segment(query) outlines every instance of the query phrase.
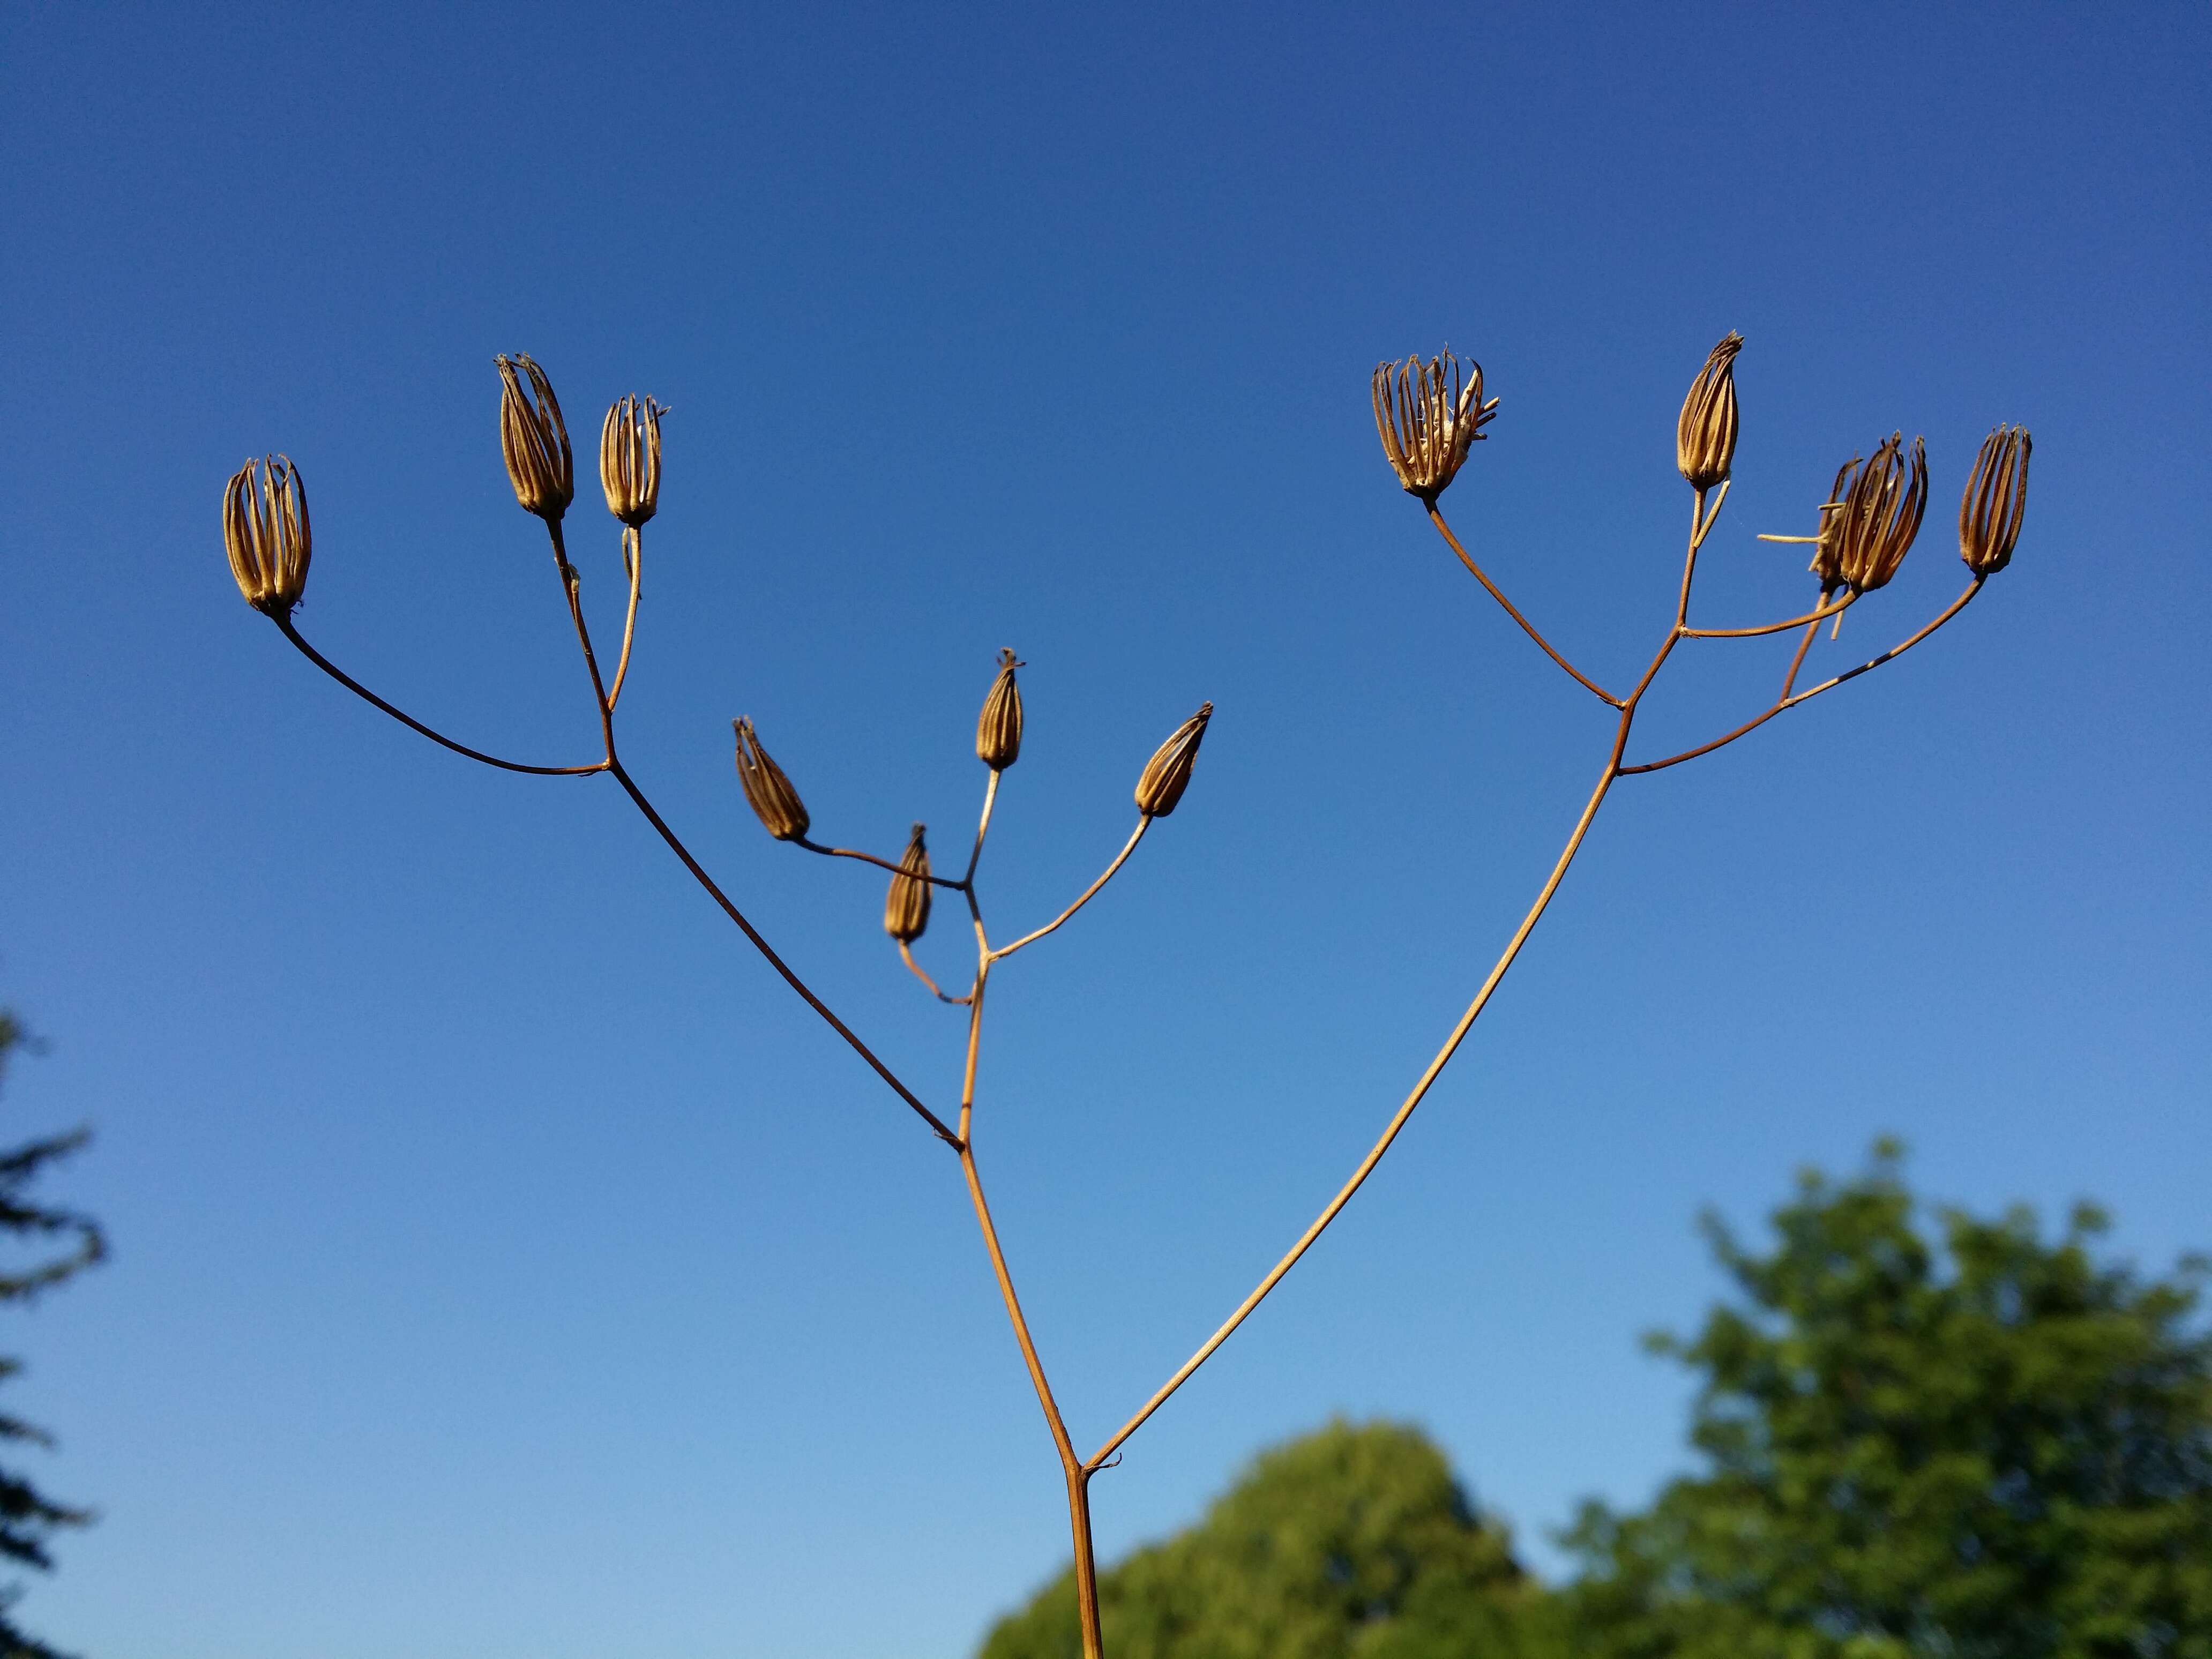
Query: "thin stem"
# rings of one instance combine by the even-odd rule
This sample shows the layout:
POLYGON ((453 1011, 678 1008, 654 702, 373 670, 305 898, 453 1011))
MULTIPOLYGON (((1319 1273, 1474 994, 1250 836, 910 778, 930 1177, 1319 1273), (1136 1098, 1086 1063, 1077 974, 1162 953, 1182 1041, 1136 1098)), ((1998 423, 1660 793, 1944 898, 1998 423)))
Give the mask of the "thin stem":
POLYGON ((714 881, 655 809, 619 762, 611 758, 605 766, 646 818, 701 885, 793 989, 868 1064, 872 1070, 947 1144, 964 1153, 963 1140, 938 1118, 795 974, 714 881))
POLYGON ((972 1002, 972 995, 957 998, 946 994, 927 972, 920 965, 912 954, 908 941, 899 941, 899 950, 905 965, 939 1000, 955 1006, 967 1006, 972 1002))
POLYGON ((1360 1164, 1311 1224, 1231 1315, 1125 1425, 1100 1447, 1083 1467, 1094 1472, 1216 1352, 1283 1279, 1340 1213, 1379 1164, 1483 1012, 1555 895, 1615 780, 1621 775, 1621 762, 1638 703, 1681 637, 1698 549, 1720 507, 1717 499, 1711 518, 1705 514, 1705 492, 1698 490, 1694 504, 1692 534, 1674 623, 1633 692, 1620 704, 1620 715, 1608 762, 1541 890, 1467 1010, 1360 1164))
POLYGON ((1133 832, 1107 868, 1077 900, 1052 921, 1018 939, 989 953, 989 961, 1004 958, 1057 929, 1092 898, 1119 870, 1135 848, 1153 820, 1150 815, 1141 817, 1133 832))
POLYGON ((970 890, 991 822, 1001 775, 1001 769, 994 767, 990 769, 986 792, 979 818, 979 824, 966 872, 957 885, 964 890, 970 890))
POLYGON ((560 776, 592 775, 608 769, 605 760, 586 766, 544 767, 511 762, 475 750, 447 737, 410 715, 372 691, 328 659, 300 634, 290 616, 276 616, 272 618, 288 640, 311 662, 361 698, 421 735, 459 755, 497 769, 532 775, 560 776))
POLYGON ((1816 686, 1796 693, 1789 698, 1787 706, 1795 706, 1856 677, 1884 665, 1920 643, 1954 617, 1976 596, 1986 578, 1978 574, 1959 597, 1938 616, 1899 645, 1816 686))
POLYGON ((1468 569, 1522 629, 1559 666, 1582 685, 1615 708, 1624 707, 1622 700, 1607 692, 1571 665, 1534 629, 1466 550, 1431 500, 1425 503, 1433 524, 1468 569))
POLYGON ((624 526, 623 541, 625 563, 629 580, 629 592, 619 662, 607 699, 610 712, 618 700, 630 661, 641 588, 641 526, 624 526))
POLYGON ((607 758, 611 765, 616 755, 612 726, 612 708, 597 660, 580 602, 579 574, 567 556, 561 520, 550 518, 545 521, 575 630, 592 685, 599 716, 607 758))
MULTIPOLYGON (((900 863, 854 849, 822 846, 802 836, 792 838, 791 844, 821 855, 853 859, 863 861, 897 874, 909 874, 900 863)), ((962 879, 933 875, 923 878, 930 884, 957 890, 963 889, 965 884, 962 879)))
MULTIPOLYGON (((1816 616, 1807 622, 1807 629, 1784 682, 1783 693, 1770 708, 1732 731, 1703 744, 1653 762, 1620 768, 1623 775, 1656 771, 1694 759, 1733 742, 1784 711, 1892 660, 1929 636, 1959 612, 1972 599, 1985 578, 1977 576, 1964 592, 1934 619, 1898 646, 1820 684, 1798 692, 1791 690, 1821 618, 1816 616)), ((1839 615, 1844 607, 1839 605, 1832 614, 1839 615)))
POLYGON ((1847 589, 1844 598, 1831 605, 1825 601, 1814 611, 1795 617, 1759 627, 1735 629, 1686 629, 1684 637, 1705 639, 1758 637, 1787 631, 1794 628, 1817 623, 1840 613, 1857 599, 1856 592, 1847 589))

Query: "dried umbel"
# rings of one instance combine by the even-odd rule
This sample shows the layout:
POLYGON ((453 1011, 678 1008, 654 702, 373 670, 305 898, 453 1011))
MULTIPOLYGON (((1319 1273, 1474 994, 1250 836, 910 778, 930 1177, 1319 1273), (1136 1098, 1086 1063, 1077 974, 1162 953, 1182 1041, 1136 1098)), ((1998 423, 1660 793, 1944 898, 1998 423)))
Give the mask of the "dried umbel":
POLYGON ((1678 421, 1677 453, 1679 471, 1687 482, 1700 491, 1711 489, 1729 478, 1738 434, 1737 397, 1733 382, 1733 361, 1743 344, 1743 337, 1732 331, 1714 347, 1686 395, 1678 421))
POLYGON ((2032 441, 2026 428, 2000 426, 1984 441, 1960 502, 1960 541, 1962 559, 1978 577, 2005 568, 2012 555, 2022 525, 2032 441))
POLYGON ((1447 487, 1467 458, 1471 443, 1484 435, 1479 429, 1494 417, 1498 400, 1483 401, 1484 377, 1480 365, 1470 361, 1463 366, 1449 350, 1425 363, 1416 356, 1401 363, 1383 363, 1374 370, 1371 385, 1375 418, 1386 456, 1405 490, 1430 504, 1447 487))
POLYGON ((1208 701, 1163 744, 1147 763, 1133 793, 1139 811, 1148 817, 1165 817, 1176 809, 1190 780, 1196 756, 1212 711, 1212 704, 1208 701))
POLYGON ((1024 729, 1024 709, 1014 672, 1025 665, 1017 659, 1012 647, 1001 649, 999 671, 979 715, 975 748, 977 757, 995 772, 1012 766, 1018 756, 1024 729))
POLYGON ((746 717, 732 721, 736 736, 736 768, 746 799, 763 824, 776 840, 802 840, 811 823, 805 807, 790 781, 758 741, 752 722, 746 717))
POLYGON ((277 456, 258 462, 251 459, 228 481, 224 497, 223 530, 229 562, 240 592, 249 604, 273 617, 286 617, 302 597, 311 556, 311 532, 303 481, 288 458, 277 456))
POLYGON ((1884 586, 1895 574, 1916 538, 1924 511, 1928 487, 1924 442, 1917 437, 1908 453, 1901 446, 1901 434, 1893 434, 1868 462, 1855 459, 1840 471, 1824 514, 1811 570, 1820 578, 1823 598, 1840 586, 1862 593, 1884 586))
POLYGON ((930 863, 925 842, 925 826, 916 823, 912 829, 910 839, 888 889, 884 921, 885 933, 901 945, 909 945, 922 935, 927 924, 931 905, 930 863))
POLYGON ((568 437, 556 396, 544 373, 526 354, 510 358, 501 354, 495 360, 503 384, 500 431, 505 464, 520 505, 550 524, 559 522, 573 499, 573 459, 568 437), (530 386, 526 393, 521 381, 526 374, 530 386))
POLYGON ((610 408, 603 425, 599 473, 609 512, 626 526, 635 531, 654 516, 660 479, 660 418, 668 411, 653 399, 629 395, 610 408))

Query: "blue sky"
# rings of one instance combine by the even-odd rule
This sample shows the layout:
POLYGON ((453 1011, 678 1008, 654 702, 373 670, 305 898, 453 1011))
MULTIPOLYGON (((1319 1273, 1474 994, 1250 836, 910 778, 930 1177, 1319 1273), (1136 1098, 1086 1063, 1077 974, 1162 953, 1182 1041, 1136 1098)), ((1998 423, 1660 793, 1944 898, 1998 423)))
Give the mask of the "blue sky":
MULTIPOLYGON (((1481 359, 1502 412, 1444 507, 1539 625, 1601 679, 1632 678, 1668 623, 1686 513, 1671 422, 1706 348, 1741 329, 1738 483, 1700 579, 1701 620, 1778 618, 1810 598, 1800 554, 1751 538, 1805 528, 1837 463, 1897 429, 1928 435, 1936 503, 1905 572, 1820 651, 1839 667, 1905 635, 1958 588, 1951 505, 1983 433, 2013 420, 2036 434, 2029 520, 2014 568, 1929 646, 1698 764, 1622 784, 1525 959, 1389 1163, 1312 1257, 1094 1489, 1106 1553, 1185 1522, 1255 1449, 1341 1411, 1425 1423, 1534 1555, 1585 1492, 1634 1503, 1680 1462, 1685 1390, 1634 1339, 1692 1319, 1721 1288, 1691 1228, 1702 1203, 1754 1221, 1804 1162, 1851 1168, 1877 1133, 1902 1134, 1924 1190, 1971 1205, 2109 1203, 2118 1249, 2154 1268, 2211 1240, 2205 706, 2209 19, 2175 7, 1139 9, 15 8, 4 20, 1 643, 10 786, 0 800, 0 995, 52 1042, 9 1080, 11 1134, 89 1121, 99 1140, 56 1188, 111 1227, 112 1264, 0 1333, 33 1365, 9 1406, 61 1435, 37 1478, 103 1510, 20 1610, 52 1640, 100 1656, 958 1655, 1065 1557, 1058 1476, 947 1156, 744 947, 608 785, 499 776, 431 749, 317 676, 237 599, 217 535, 221 483, 247 453, 288 451, 309 483, 317 544, 302 628, 356 675, 467 741, 529 757, 590 759, 591 717, 544 548, 500 473, 493 354, 533 352, 580 429, 627 391, 673 405, 624 745, 633 769, 774 940, 933 1103, 956 1097, 961 1025, 897 969, 874 875, 774 846, 744 812, 730 767, 728 719, 752 714, 827 833, 893 854, 913 818, 957 845, 981 797, 969 733, 1000 645, 1020 648, 1030 720, 985 865, 994 927, 1048 917, 1120 844, 1143 758, 1202 697, 1218 708, 1190 794, 1091 910, 994 978, 977 1139, 1008 1246, 1078 1441, 1102 1439, 1232 1306, 1343 1177, 1460 1010, 1539 883, 1604 757, 1608 725, 1461 573, 1382 465, 1366 404, 1375 362, 1446 344, 1481 359)), ((1645 756, 1734 725, 1779 673, 1773 643, 1684 648, 1638 726, 1645 756)), ((600 616, 616 591, 615 531, 586 490, 571 541, 600 616)), ((961 941, 945 917, 921 949, 953 974, 961 941)))

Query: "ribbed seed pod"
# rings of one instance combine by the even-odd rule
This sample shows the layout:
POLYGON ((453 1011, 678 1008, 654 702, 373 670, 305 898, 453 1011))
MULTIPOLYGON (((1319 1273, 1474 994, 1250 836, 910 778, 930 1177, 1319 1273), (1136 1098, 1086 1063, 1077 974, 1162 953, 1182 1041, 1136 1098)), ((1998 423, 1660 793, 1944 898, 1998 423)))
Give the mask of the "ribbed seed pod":
POLYGON ((811 820, 789 779, 760 744, 750 718, 739 718, 732 722, 736 736, 736 768, 746 799, 765 828, 777 840, 796 840, 805 837, 811 820))
POLYGON ((546 375, 527 354, 511 358, 501 354, 495 360, 503 386, 500 426, 504 461, 520 505, 550 524, 559 522, 573 499, 573 456, 559 405, 546 375), (531 391, 526 394, 520 377, 527 374, 531 391))
POLYGON ((1841 503, 1823 526, 1822 541, 1812 568, 1822 574, 1824 594, 1838 583, 1861 593, 1885 586, 1895 574, 1916 538, 1925 508, 1927 485, 1924 441, 1917 437, 1909 454, 1901 447, 1901 434, 1893 434, 1867 463, 1856 464, 1834 498, 1841 503))
POLYGON ((303 481, 288 457, 276 456, 259 463, 250 459, 226 486, 222 529, 229 562, 241 593, 249 604, 273 617, 287 617, 302 597, 311 557, 311 531, 303 481))
POLYGON ((909 945, 925 932, 931 908, 930 863, 925 842, 925 825, 914 824, 909 842, 902 858, 900 871, 893 875, 886 898, 884 925, 888 936, 902 945, 909 945))
POLYGON ((1962 559, 1978 575, 1986 576, 2007 567, 2022 525, 2032 441, 2026 428, 2000 426, 1984 441, 1960 503, 1960 542, 1962 559))
POLYGON ((1713 348, 1686 396, 1678 420, 1678 471, 1696 489, 1710 489, 1729 478, 1738 434, 1738 407, 1733 380, 1733 361, 1744 343, 1741 335, 1731 331, 1713 348))
POLYGON ((1386 457, 1406 491, 1431 504, 1448 485, 1467 458, 1472 442, 1485 435, 1479 429, 1494 417, 1498 400, 1483 401, 1484 381, 1480 365, 1471 361, 1463 366, 1449 350, 1425 363, 1416 355, 1400 363, 1378 364, 1371 379, 1371 391, 1376 425, 1386 457))
POLYGON ((1192 717, 1182 724, 1156 751, 1145 768, 1134 792, 1136 805, 1146 817, 1163 817, 1173 812, 1190 780, 1195 758, 1213 708, 1209 701, 1192 717))
POLYGON ((1018 756, 1024 729, 1024 708, 1014 672, 1025 665, 1018 660, 1011 647, 1001 649, 998 674, 988 692, 979 718, 975 749, 978 758, 995 772, 1012 766, 1018 756))
POLYGON ((660 419, 668 410, 653 399, 630 394, 611 406, 603 423, 599 473, 609 512, 626 526, 636 530, 655 515, 660 476, 660 419))
POLYGON ((1863 458, 1855 456, 1840 467, 1827 497, 1819 510, 1821 515, 1815 543, 1815 555, 1808 568, 1820 579, 1822 599, 1844 584, 1841 558, 1850 483, 1863 464, 1863 458))

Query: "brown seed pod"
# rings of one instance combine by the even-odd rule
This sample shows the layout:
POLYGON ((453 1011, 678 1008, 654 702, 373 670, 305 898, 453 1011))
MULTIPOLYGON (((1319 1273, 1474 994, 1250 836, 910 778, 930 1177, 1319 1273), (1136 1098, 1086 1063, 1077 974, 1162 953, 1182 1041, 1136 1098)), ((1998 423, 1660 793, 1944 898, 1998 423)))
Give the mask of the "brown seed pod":
POLYGON ((987 696, 978 722, 975 747, 976 757, 995 772, 1011 767, 1018 758, 1024 732, 1024 708, 1014 671, 1026 665, 1017 659, 1012 647, 1001 649, 999 672, 987 696))
POLYGON ((304 484, 297 468, 286 457, 277 456, 258 462, 251 459, 228 482, 224 498, 223 533, 231 569, 247 603, 273 617, 285 617, 301 600, 311 558, 311 531, 304 484))
POLYGON ((559 522, 573 499, 573 460, 568 433, 555 395, 544 372, 526 355, 518 355, 512 359, 501 354, 495 360, 503 384, 500 427, 504 461, 520 505, 550 524, 559 522), (526 394, 520 376, 527 375, 531 391, 526 394))
POLYGON ((750 718, 739 718, 732 722, 736 736, 736 768, 746 799, 765 828, 777 840, 799 840, 806 835, 811 821, 805 807, 788 778, 760 744, 750 718))
POLYGON ((900 870, 893 875, 886 897, 884 924, 887 935, 902 945, 909 945, 922 935, 927 924, 931 904, 930 863, 925 842, 925 825, 914 824, 909 842, 902 858, 900 870))
POLYGON ((630 395, 612 404, 603 423, 599 473, 609 512, 627 527, 636 530, 655 515, 660 477, 660 419, 668 410, 651 398, 630 395))
POLYGON ((1733 361, 1743 344, 1743 337, 1732 331, 1714 347, 1687 393, 1678 420, 1677 450, 1678 471, 1696 489, 1710 489, 1729 478, 1738 434, 1737 397, 1733 382, 1733 361))
POLYGON ((1823 504, 1824 517, 1811 569, 1821 579, 1823 597, 1841 586, 1863 593, 1885 586, 1896 573, 1917 534, 1926 504, 1927 477, 1924 441, 1917 437, 1909 453, 1902 447, 1901 434, 1893 434, 1867 462, 1855 459, 1840 471, 1829 501, 1823 504))
POLYGON ((1480 428, 1494 417, 1498 400, 1483 401, 1484 381, 1480 365, 1471 361, 1464 365, 1448 350, 1425 364, 1416 355, 1401 363, 1382 363, 1373 372, 1371 388, 1376 423, 1387 458, 1406 491, 1431 505, 1448 485, 1467 458, 1472 442, 1484 436, 1480 428))
POLYGON ((1962 559, 1978 577, 1994 574, 2008 565, 2022 526, 2032 440, 2026 428, 2000 426, 1984 440, 1960 502, 1960 541, 1962 559))
POLYGON ((1179 727, 1155 752, 1144 769, 1133 794, 1141 813, 1149 817, 1163 817, 1171 813, 1178 804, 1191 777, 1196 755, 1214 707, 1208 702, 1179 727))

